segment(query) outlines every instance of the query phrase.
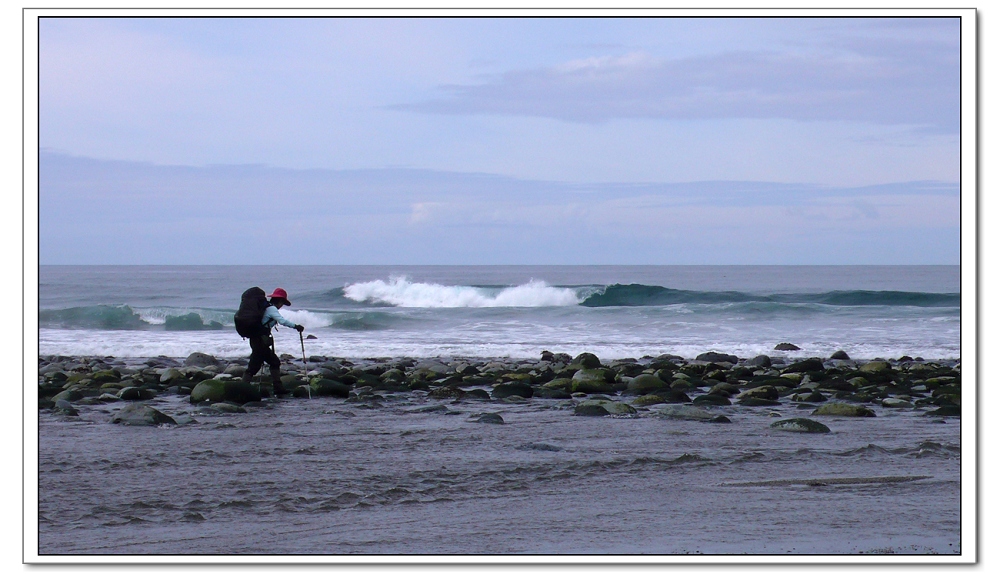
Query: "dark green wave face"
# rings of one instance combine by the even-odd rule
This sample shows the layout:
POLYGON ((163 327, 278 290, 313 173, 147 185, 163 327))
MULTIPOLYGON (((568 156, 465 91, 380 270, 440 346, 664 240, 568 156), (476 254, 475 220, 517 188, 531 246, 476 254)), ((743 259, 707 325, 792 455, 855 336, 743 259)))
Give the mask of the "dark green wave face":
POLYGON ((961 293, 932 293, 889 291, 833 291, 819 295, 804 295, 808 297, 817 297, 815 302, 830 305, 857 306, 873 305, 882 306, 948 307, 960 307, 961 293))
POLYGON ((101 306, 76 307, 54 310, 39 311, 39 324, 59 326, 70 328, 88 328, 112 330, 126 330, 141 329, 146 327, 150 324, 143 320, 128 306, 101 306))
POLYGON ((812 294, 784 294, 762 295, 732 291, 725 292, 689 291, 639 284, 613 284, 589 296, 580 303, 584 307, 632 306, 648 306, 682 304, 761 303, 845 306, 902 306, 925 307, 960 307, 960 293, 932 293, 889 291, 836 291, 812 294))
POLYGON ((198 313, 188 313, 187 314, 178 316, 166 316, 164 326, 166 330, 190 331, 195 330, 219 330, 223 328, 222 323, 215 321, 206 323, 198 313))

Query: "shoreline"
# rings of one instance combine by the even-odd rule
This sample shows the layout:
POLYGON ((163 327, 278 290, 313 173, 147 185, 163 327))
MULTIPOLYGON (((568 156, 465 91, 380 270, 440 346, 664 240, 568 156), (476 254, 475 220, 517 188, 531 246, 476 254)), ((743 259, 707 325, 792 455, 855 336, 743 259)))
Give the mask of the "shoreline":
POLYGON ((693 359, 667 354, 646 358, 603 361, 591 353, 571 354, 543 351, 538 358, 482 357, 392 357, 352 359, 312 355, 305 362, 282 353, 282 386, 275 389, 265 371, 249 383, 241 381, 248 357, 220 358, 196 352, 184 359, 168 357, 130 358, 71 356, 39 356, 39 408, 74 416, 78 405, 152 401, 164 395, 187 396, 194 405, 243 405, 270 399, 331 397, 357 401, 377 400, 411 393, 441 400, 475 399, 518 403, 537 399, 562 399, 588 403, 608 401, 576 413, 629 414, 658 404, 685 404, 717 413, 729 406, 773 406, 824 407, 833 415, 871 416, 878 407, 925 411, 928 415, 961 416, 961 359, 931 360, 906 357, 889 360, 853 360, 841 351, 828 358, 765 355, 748 359, 709 351, 693 359))

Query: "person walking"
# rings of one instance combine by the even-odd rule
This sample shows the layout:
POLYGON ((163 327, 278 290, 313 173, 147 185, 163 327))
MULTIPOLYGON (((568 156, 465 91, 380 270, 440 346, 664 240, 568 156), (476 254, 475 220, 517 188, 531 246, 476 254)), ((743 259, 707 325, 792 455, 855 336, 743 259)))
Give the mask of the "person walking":
POLYGON ((276 396, 286 393, 281 383, 280 360, 274 351, 271 330, 278 324, 297 330, 300 334, 305 329, 302 325, 294 323, 283 317, 279 312, 280 308, 291 305, 286 291, 279 287, 270 294, 266 296, 268 305, 264 311, 261 321, 262 333, 252 334, 248 337, 252 351, 246 371, 242 379, 247 382, 251 381, 265 362, 269 365, 273 384, 274 394, 276 396))

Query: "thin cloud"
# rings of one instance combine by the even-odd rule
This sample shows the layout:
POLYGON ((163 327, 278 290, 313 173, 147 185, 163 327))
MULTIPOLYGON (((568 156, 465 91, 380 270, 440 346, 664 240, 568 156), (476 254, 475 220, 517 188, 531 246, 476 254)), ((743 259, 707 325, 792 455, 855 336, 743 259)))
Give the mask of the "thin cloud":
POLYGON ((595 123, 624 118, 694 119, 742 118, 864 122, 885 125, 904 125, 935 133, 957 133, 959 120, 959 53, 957 35, 954 44, 935 40, 851 38, 807 52, 741 51, 674 59, 659 58, 641 52, 576 60, 545 68, 509 71, 490 82, 473 85, 443 85, 445 97, 389 107, 396 110, 453 115, 488 114, 544 117, 574 122, 595 123))

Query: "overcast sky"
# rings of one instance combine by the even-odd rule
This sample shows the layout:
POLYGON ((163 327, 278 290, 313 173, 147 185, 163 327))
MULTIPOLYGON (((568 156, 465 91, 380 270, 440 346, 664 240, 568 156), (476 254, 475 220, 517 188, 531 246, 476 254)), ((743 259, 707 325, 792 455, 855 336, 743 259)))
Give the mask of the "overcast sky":
POLYGON ((758 264, 959 263, 959 21, 951 19, 52 19, 40 24, 40 258, 42 263, 248 263, 519 264, 562 263, 758 264))

